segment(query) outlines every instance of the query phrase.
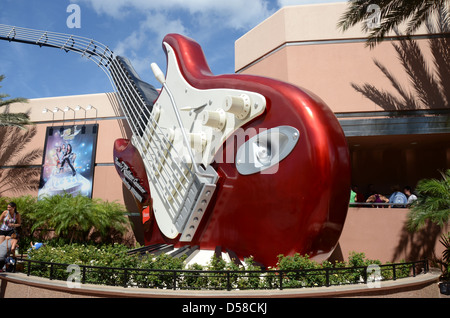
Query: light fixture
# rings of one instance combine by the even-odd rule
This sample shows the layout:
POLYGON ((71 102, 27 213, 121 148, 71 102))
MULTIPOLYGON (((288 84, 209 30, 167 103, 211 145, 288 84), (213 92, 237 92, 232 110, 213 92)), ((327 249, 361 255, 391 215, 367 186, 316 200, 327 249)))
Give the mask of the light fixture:
POLYGON ((66 106, 63 111, 64 111, 65 114, 66 112, 72 110, 74 113, 74 125, 75 123, 75 110, 70 107, 71 106, 66 106))
POLYGON ((96 113, 95 117, 97 117, 97 109, 93 106, 90 104, 86 107, 86 111, 93 109, 95 109, 96 113))
MULTIPOLYGON (((95 123, 97 123, 97 114, 98 112, 96 108, 90 104, 86 107, 86 111, 87 110, 95 109, 95 116, 96 120, 95 123)), ((93 127, 93 133, 95 134, 97 131, 97 127, 95 124, 93 127)))
MULTIPOLYGON (((42 111, 43 114, 50 112, 50 110, 46 108, 45 107, 42 111)), ((53 127, 52 127, 50 127, 49 130, 49 136, 52 136, 53 132, 53 127)), ((54 122, 54 112, 51 112, 52 116, 52 126, 53 126, 54 122)))
POLYGON ((60 133, 62 133, 64 128, 65 114, 65 112, 58 107, 54 107, 53 112, 54 113, 56 113, 60 111, 63 113, 63 125, 60 129, 60 133))
POLYGON ((84 112, 84 123, 82 127, 81 132, 83 134, 85 134, 86 126, 85 128, 86 122, 86 109, 85 109, 79 105, 77 105, 74 110, 76 111, 83 110, 84 112))

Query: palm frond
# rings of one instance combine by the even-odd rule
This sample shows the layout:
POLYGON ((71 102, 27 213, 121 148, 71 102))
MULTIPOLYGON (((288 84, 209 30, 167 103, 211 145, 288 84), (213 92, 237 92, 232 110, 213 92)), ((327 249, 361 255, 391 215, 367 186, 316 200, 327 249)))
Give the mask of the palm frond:
POLYGON ((354 83, 350 84, 354 89, 362 94, 367 98, 372 101, 376 104, 381 106, 383 109, 392 111, 397 110, 404 108, 404 107, 401 101, 390 93, 379 89, 373 85, 369 84, 358 85, 354 83))
POLYGON ((411 209, 408 215, 408 228, 411 230, 416 230, 421 228, 428 220, 441 226, 443 226, 450 220, 450 168, 444 173, 442 173, 442 180, 434 179, 424 179, 419 181, 416 190, 418 199, 416 204, 411 209))
POLYGON ((419 47, 416 41, 402 39, 398 44, 392 43, 406 72, 421 102, 428 108, 440 108, 444 107, 443 102, 445 99, 441 91, 439 83, 435 79, 426 62, 422 52, 419 47))

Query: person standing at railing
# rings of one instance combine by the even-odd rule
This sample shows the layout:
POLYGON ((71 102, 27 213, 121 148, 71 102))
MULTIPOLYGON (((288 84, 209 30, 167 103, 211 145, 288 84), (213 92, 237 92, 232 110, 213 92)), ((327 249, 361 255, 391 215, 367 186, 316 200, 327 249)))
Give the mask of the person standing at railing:
POLYGON ((406 207, 407 202, 407 198, 405 194, 404 193, 400 191, 400 187, 397 185, 396 185, 392 187, 393 192, 389 199, 389 203, 392 203, 391 207, 396 208, 402 208, 406 207))
POLYGON ((410 186, 405 186, 404 189, 404 193, 407 197, 407 205, 410 206, 413 202, 417 200, 417 196, 412 192, 412 190, 410 186))
POLYGON ((358 187, 357 185, 353 185, 351 189, 350 204, 351 208, 352 207, 362 206, 354 203, 365 203, 364 196, 360 191, 359 193, 358 187))
POLYGON ((375 204, 371 206, 374 207, 378 207, 376 208, 385 207, 379 203, 388 203, 389 201, 389 199, 383 195, 377 193, 370 196, 369 197, 366 201, 368 203, 373 203, 375 204), (378 204, 380 205, 377 205, 378 204))

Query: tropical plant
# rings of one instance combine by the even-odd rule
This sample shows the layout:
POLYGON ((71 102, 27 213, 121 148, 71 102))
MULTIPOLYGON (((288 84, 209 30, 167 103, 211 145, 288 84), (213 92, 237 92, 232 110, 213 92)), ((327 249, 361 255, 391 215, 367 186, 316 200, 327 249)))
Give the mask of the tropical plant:
MULTIPOLYGON (((0 126, 15 126, 24 129, 26 125, 32 124, 29 119, 29 113, 10 113, 9 106, 14 103, 25 103, 29 100, 20 97, 18 98, 6 99, 5 101, 4 99, 10 96, 7 94, 0 94, 0 108, 5 107, 4 113, 0 113, 0 126)), ((0 82, 4 81, 5 76, 0 74, 0 82)))
POLYGON ((412 206, 408 214, 407 227, 413 231, 418 230, 424 226, 428 220, 442 227, 449 221, 450 217, 450 168, 445 173, 441 172, 442 180, 434 179, 423 179, 419 181, 416 190, 418 199, 412 206))
POLYGON ((429 1, 417 0, 349 0, 347 9, 341 17, 337 25, 341 30, 345 31, 361 22, 367 22, 373 11, 370 12, 369 5, 377 5, 381 13, 381 17, 378 25, 373 25, 366 23, 362 23, 362 30, 369 33, 366 44, 371 47, 375 46, 379 43, 384 40, 386 34, 393 30, 403 22, 407 22, 406 35, 408 36, 413 33, 435 13, 442 10, 448 13, 449 7, 449 0, 433 0, 429 1))
POLYGON ((68 194, 63 195, 45 196, 36 203, 32 212, 28 216, 33 222, 32 231, 41 228, 53 229, 57 236, 65 236, 70 238, 70 242, 77 240, 81 241, 86 240, 92 229, 98 231, 103 238, 114 231, 124 233, 129 223, 125 215, 126 211, 124 207, 117 203, 105 202, 100 199, 92 199, 82 195, 72 196, 68 194))

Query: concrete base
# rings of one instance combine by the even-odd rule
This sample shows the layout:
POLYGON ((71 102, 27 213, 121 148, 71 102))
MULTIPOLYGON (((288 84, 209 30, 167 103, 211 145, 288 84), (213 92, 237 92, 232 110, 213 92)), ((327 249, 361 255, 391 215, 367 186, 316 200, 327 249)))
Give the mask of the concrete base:
POLYGON ((1 286, 0 298, 96 298, 100 297, 141 298, 303 298, 312 297, 319 298, 323 297, 334 298, 340 297, 377 298, 450 298, 450 296, 440 294, 438 283, 440 272, 436 271, 431 272, 413 277, 381 282, 377 288, 369 288, 367 284, 295 289, 273 290, 253 290, 219 291, 200 290, 202 291, 130 288, 85 284, 80 285, 76 288, 70 287, 67 282, 29 276, 22 273, 0 273, 1 286))

